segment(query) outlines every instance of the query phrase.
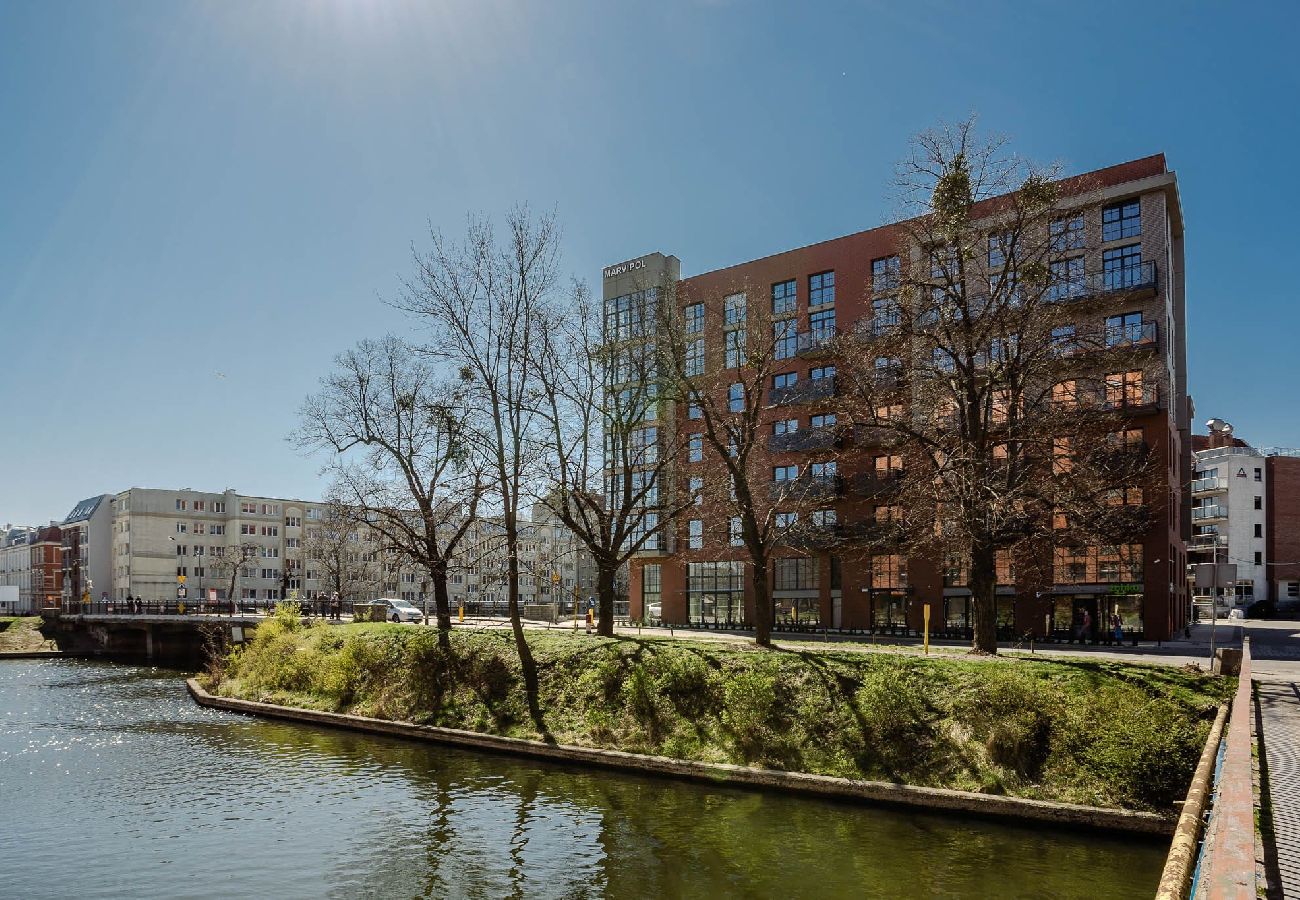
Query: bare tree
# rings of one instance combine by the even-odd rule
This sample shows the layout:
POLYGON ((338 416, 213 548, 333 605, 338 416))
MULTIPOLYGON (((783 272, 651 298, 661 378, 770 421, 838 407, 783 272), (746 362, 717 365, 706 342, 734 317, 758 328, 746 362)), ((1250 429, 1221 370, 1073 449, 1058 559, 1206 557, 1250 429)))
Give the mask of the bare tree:
POLYGON ((469 432, 473 451, 488 472, 506 542, 508 609, 534 722, 543 735, 548 735, 538 700, 537 669, 523 631, 519 601, 519 511, 537 471, 541 451, 537 418, 539 384, 529 360, 535 357, 546 317, 545 311, 557 284, 559 231, 553 216, 533 217, 526 208, 517 208, 507 216, 505 237, 500 241, 489 221, 471 218, 463 243, 434 232, 430 252, 417 256, 418 275, 408 283, 400 306, 425 320, 430 331, 425 353, 458 369, 466 395, 477 413, 469 432))
POLYGON ((256 559, 260 548, 255 542, 242 542, 237 544, 222 546, 212 546, 206 565, 219 581, 225 580, 228 585, 227 595, 232 611, 237 610, 238 598, 236 593, 239 577, 246 574, 251 576, 251 571, 244 573, 250 564, 250 560, 256 559))
POLYGON ((368 556, 366 525, 364 515, 333 497, 324 504, 321 518, 309 524, 304 533, 303 546, 304 565, 309 565, 316 576, 316 580, 324 584, 323 592, 336 594, 340 600, 350 600, 354 602, 368 592, 375 580, 375 566, 368 556))
POLYGON ((774 376, 798 355, 828 356, 834 345, 834 325, 798 332, 795 319, 767 303, 767 293, 750 284, 734 283, 705 294, 695 287, 688 296, 672 296, 664 305, 659 335, 661 364, 674 398, 689 406, 685 436, 687 469, 701 479, 702 487, 685 491, 689 503, 700 507, 699 521, 715 535, 725 534, 727 543, 741 553, 751 567, 754 599, 753 623, 757 645, 770 646, 773 621, 772 568, 776 558, 813 548, 816 534, 833 524, 833 514, 815 507, 828 506, 839 493, 839 427, 833 413, 817 413, 807 429, 790 428, 779 407, 787 403, 828 398, 834 381, 833 367, 826 367, 826 377, 797 387, 774 386, 774 376), (781 453, 796 450, 818 453, 803 471, 797 462, 783 464, 781 453))
POLYGON ((433 365, 401 341, 392 336, 376 341, 366 340, 336 359, 336 370, 322 381, 322 390, 305 401, 295 439, 301 447, 333 451, 329 468, 334 474, 335 509, 343 520, 351 519, 382 539, 369 552, 393 550, 425 571, 433 587, 437 622, 444 646, 452 626, 447 581, 449 564, 476 516, 482 485, 472 453, 474 439, 469 429, 471 393, 465 383, 441 380, 433 365))
POLYGON ((1093 296, 1122 294, 1141 280, 1137 273, 1118 270, 1099 281, 1084 272, 1085 222, 1099 215, 1089 185, 1012 157, 1001 140, 979 141, 970 122, 920 135, 900 170, 899 185, 912 216, 901 222, 899 256, 880 261, 871 286, 873 317, 840 343, 848 407, 870 461, 860 483, 875 507, 877 526, 865 532, 867 549, 881 558, 902 554, 940 559, 955 576, 967 578, 973 599, 973 647, 976 652, 997 652, 996 587, 1000 579, 1049 585, 1053 556, 1063 544, 1131 540, 1145 530, 1153 469, 1128 423, 1148 406, 1156 385, 1129 364, 1135 345, 1150 340, 1143 330, 1077 327, 1065 303, 1093 296))
POLYGON ((598 634, 612 636, 618 569, 640 550, 656 546, 673 520, 693 503, 689 497, 674 490, 669 477, 681 450, 675 429, 661 423, 661 375, 652 337, 659 321, 657 292, 652 289, 635 292, 628 300, 629 308, 608 317, 582 284, 576 285, 570 305, 555 308, 538 344, 534 363, 542 390, 539 414, 550 443, 545 461, 545 483, 551 488, 540 500, 593 557, 599 606, 598 634))

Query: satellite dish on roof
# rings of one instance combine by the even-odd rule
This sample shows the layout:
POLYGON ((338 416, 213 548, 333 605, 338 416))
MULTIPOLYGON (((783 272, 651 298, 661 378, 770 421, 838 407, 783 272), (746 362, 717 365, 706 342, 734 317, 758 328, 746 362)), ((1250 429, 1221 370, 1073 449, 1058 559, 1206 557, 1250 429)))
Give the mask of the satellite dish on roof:
POLYGON ((1207 421, 1206 426, 1211 433, 1217 432, 1225 429, 1226 428, 1230 430, 1231 426, 1226 421, 1219 418, 1212 418, 1207 421))

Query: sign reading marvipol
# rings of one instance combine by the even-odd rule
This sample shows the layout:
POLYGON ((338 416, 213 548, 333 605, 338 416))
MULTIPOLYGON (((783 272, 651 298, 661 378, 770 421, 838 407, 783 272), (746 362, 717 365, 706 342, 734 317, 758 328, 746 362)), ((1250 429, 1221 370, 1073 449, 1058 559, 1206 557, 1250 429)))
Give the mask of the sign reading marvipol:
POLYGON ((608 279, 647 268, 647 257, 642 257, 618 264, 613 266, 605 267, 603 271, 603 278, 608 279))

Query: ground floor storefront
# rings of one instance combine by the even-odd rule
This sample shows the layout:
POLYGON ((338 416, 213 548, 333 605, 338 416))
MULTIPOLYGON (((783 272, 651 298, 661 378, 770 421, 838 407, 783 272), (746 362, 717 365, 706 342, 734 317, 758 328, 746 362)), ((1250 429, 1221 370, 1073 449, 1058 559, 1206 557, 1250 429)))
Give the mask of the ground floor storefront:
MULTIPOLYGON (((777 631, 817 631, 904 636, 925 632, 940 638, 970 639, 976 618, 976 603, 968 587, 945 587, 941 577, 929 577, 922 566, 912 567, 918 576, 911 583, 871 564, 822 556, 775 561, 768 577, 773 627, 777 631)), ((1143 640, 1166 640, 1183 630, 1188 620, 1188 600, 1175 589, 1133 577, 1124 580, 1039 586, 999 585, 995 599, 998 639, 1114 644, 1143 640)), ((750 565, 742 560, 692 561, 663 558, 634 561, 629 571, 630 615, 685 627, 728 629, 749 627, 753 622, 754 586, 750 565)))

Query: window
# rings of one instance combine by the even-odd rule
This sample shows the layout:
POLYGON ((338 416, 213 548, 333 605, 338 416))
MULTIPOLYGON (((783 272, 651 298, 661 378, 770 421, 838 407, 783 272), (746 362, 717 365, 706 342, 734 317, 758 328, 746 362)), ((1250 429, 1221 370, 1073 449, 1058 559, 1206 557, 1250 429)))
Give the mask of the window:
POLYGON ((703 545, 703 520, 690 520, 688 523, 688 549, 702 549, 703 545))
POLYGON ((1258 482, 1262 482, 1262 469, 1257 467, 1254 470, 1254 481, 1258 482))
POLYGON ((703 419, 702 409, 697 403, 692 402, 688 404, 688 419, 703 419))
POLYGON ((747 360, 745 347, 747 342, 747 332, 743 327, 726 332, 725 337, 725 368, 737 368, 745 365, 747 360))
POLYGON ((1103 269, 1104 285, 1107 290, 1116 290, 1129 288, 1143 283, 1141 244, 1132 244, 1121 247, 1105 250, 1103 254, 1103 269))
POLYGON ((813 428, 834 427, 837 423, 837 418, 835 414, 832 413, 828 414, 823 414, 813 415, 810 420, 810 426, 813 428))
POLYGON ((897 301, 891 298, 876 298, 872 304, 873 310, 872 333, 879 336, 898 326, 901 321, 901 309, 897 301))
POLYGON ((700 333, 703 331, 704 319, 704 309, 702 303, 695 303, 685 307, 684 317, 685 319, 685 331, 689 334, 700 333))
POLYGON ((892 290, 899 286, 901 266, 900 256, 894 255, 873 260, 871 264, 872 278, 872 292, 880 292, 892 290))
POLYGON ((1254 509, 1258 510, 1262 509, 1262 496, 1254 496, 1254 509))
POLYGON ((1086 282, 1083 256, 1053 261, 1049 265, 1049 280, 1047 299, 1053 302, 1080 296, 1085 292, 1086 282))
POLYGON ((212 524, 209 533, 212 535, 225 535, 225 524, 212 524))
POLYGON ((786 420, 779 420, 773 423, 773 435, 782 435, 795 433, 798 429, 798 419, 788 419, 786 420))
POLYGON ((990 269, 999 269, 1006 265, 1007 259, 1011 256, 1014 235, 1009 233, 990 235, 988 239, 988 265, 990 269))
POLYGON ((218 513, 225 514, 225 505, 224 501, 213 501, 211 505, 211 512, 218 513))
MULTIPOLYGON (((817 561, 804 557, 774 559, 774 571, 773 586, 775 590, 784 591, 807 590, 815 590, 819 587, 817 561)), ((802 611, 799 618, 803 618, 802 611)))
POLYGON ((1262 530, 1263 528, 1262 524, 1256 523, 1254 526, 1254 537, 1258 538, 1262 538, 1263 536, 1262 530))
POLYGON ((194 522, 192 525, 192 533, 198 535, 204 534, 206 529, 205 523, 201 522, 194 522))
POLYGON ((301 517, 293 516, 287 516, 285 523, 286 527, 301 527, 301 517))
POLYGON ((657 463, 657 427, 647 427, 632 431, 629 435, 632 457, 635 465, 645 465, 657 463))
POLYGON ((1262 555, 1262 551, 1254 551, 1254 565, 1259 566, 1263 565, 1262 555))
POLYGON ((798 465, 774 466, 773 473, 773 480, 777 482, 795 481, 798 477, 798 465))
POLYGON ((774 359, 786 359, 794 357, 797 352, 798 342, 797 319, 788 319, 773 323, 774 353, 774 359))
POLYGON ((279 533, 279 526, 263 526, 261 529, 262 536, 267 537, 276 537, 279 533))
POLYGON ((175 502, 175 509, 178 511, 186 511, 188 508, 188 501, 181 499, 177 499, 175 502))
POLYGON ((179 543, 176 547, 176 556, 184 556, 188 554, 188 547, 184 545, 179 545, 179 543))
POLYGON ((621 341, 646 333, 648 324, 654 321, 655 302, 657 298, 657 291, 652 288, 609 299, 605 303, 605 334, 610 340, 621 341))
POLYGON ((812 511, 810 518, 813 525, 821 527, 832 526, 837 523, 837 515, 835 509, 824 509, 812 511))
POLYGON ((826 462, 817 462, 810 465, 810 474, 813 479, 822 481, 833 480, 837 474, 837 465, 836 461, 830 461, 826 462))
POLYGON ((831 309, 810 314, 810 322, 811 332, 815 339, 822 340, 833 338, 836 332, 836 322, 835 311, 831 309))
POLYGON ((1124 346, 1141 343, 1144 339, 1144 325, 1142 312, 1131 312, 1122 314, 1110 316, 1105 319, 1105 343, 1108 348, 1124 346))
POLYGON ((241 502, 240 507, 241 514, 256 514, 256 504, 251 502, 241 502))
POLYGON ((821 273, 809 276, 809 307, 835 303, 835 273, 831 271, 821 273))
POLYGON ((834 378, 836 371, 835 366, 831 365, 829 366, 816 367, 810 370, 810 379, 819 380, 826 378, 834 378))
POLYGON ((187 533, 188 527, 186 523, 182 522, 178 522, 176 525, 176 533, 183 534, 187 533))
POLYGON ((697 476, 693 476, 689 478, 689 484, 688 491, 693 504, 697 506, 702 505, 703 499, 703 492, 704 478, 697 476))
POLYGON ((1102 216, 1102 240, 1107 242, 1141 235, 1140 201, 1135 199, 1103 208, 1102 216))
POLYGON ((729 386, 728 399, 728 407, 730 412, 735 413, 739 413, 744 411, 745 401, 745 392, 743 383, 733 383, 729 386))
POLYGON ((945 348, 934 348, 932 351, 932 363, 935 369, 943 373, 953 373, 957 367, 952 353, 945 348))
POLYGON ((700 338, 689 342, 686 349, 685 362, 685 373, 687 377, 702 375, 704 371, 704 340, 700 338))
POLYGON ((727 326, 743 323, 746 318, 746 294, 738 293, 724 297, 724 321, 727 326))
POLYGON ((794 279, 773 284, 771 290, 773 314, 779 315, 795 311, 797 302, 796 281, 794 279))
POLYGON ((1076 328, 1074 324, 1065 324, 1053 328, 1051 334, 1051 344, 1052 352, 1056 355, 1067 355, 1076 349, 1076 328))
POLYGON ((729 519, 729 541, 732 547, 736 547, 743 546, 743 532, 741 518, 737 516, 729 519))
POLYGON ((1146 394, 1143 382, 1143 372, 1139 370, 1106 374, 1105 379, 1106 405, 1110 408, 1143 405, 1146 394))
POLYGON ((886 477, 903 472, 903 458, 901 454, 888 454, 874 457, 874 468, 875 474, 879 477, 886 477))
POLYGON ((777 529, 786 530, 794 527, 797 523, 798 516, 797 512, 777 512, 775 516, 775 525, 777 529))
POLYGON ((313 508, 307 510, 306 518, 309 520, 320 520, 322 517, 321 510, 317 508, 313 508))
POLYGON ((879 555, 871 557, 871 587, 878 589, 882 588, 897 589, 902 588, 903 566, 901 555, 893 554, 889 555, 879 555))
POLYGON ((1074 250, 1080 250, 1084 248, 1084 217, 1080 215, 1054 220, 1050 225, 1051 253, 1063 253, 1074 250))
POLYGON ((201 500, 197 500, 193 501, 193 511, 205 511, 205 501, 201 500))
POLYGON ((256 525, 246 524, 241 524, 240 529, 240 534, 244 536, 255 536, 257 531, 256 525))
POLYGON ((688 462, 700 462, 702 459, 702 453, 703 441, 702 434, 692 434, 688 440, 688 462))
POLYGON ((797 381, 797 373, 791 372, 775 374, 773 380, 773 385, 774 389, 779 389, 792 387, 797 381))
POLYGON ((1070 379, 1053 384, 1051 398, 1052 405, 1060 410, 1076 409, 1078 401, 1077 381, 1070 379))

